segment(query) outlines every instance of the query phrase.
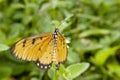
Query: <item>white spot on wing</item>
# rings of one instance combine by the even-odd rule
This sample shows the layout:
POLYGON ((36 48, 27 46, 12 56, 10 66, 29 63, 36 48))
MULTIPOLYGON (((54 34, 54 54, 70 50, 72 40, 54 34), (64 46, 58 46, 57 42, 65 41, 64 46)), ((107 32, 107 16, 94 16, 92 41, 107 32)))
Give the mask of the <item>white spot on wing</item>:
POLYGON ((68 48, 69 48, 68 44, 67 47, 68 48))
POLYGON ((43 67, 46 69, 47 69, 47 66, 43 67))
POLYGON ((43 65, 41 65, 40 68, 43 68, 43 65))
POLYGON ((38 66, 41 64, 37 63, 37 67, 38 66))

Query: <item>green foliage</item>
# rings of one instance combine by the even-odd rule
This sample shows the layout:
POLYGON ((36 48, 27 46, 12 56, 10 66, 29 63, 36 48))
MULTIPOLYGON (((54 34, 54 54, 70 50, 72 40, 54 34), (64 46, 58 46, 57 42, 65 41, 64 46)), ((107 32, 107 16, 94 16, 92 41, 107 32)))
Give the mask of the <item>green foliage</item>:
POLYGON ((65 68, 62 64, 59 70, 54 69, 56 68, 51 68, 48 72, 49 77, 52 79, 57 76, 58 77, 53 80, 57 80, 60 79, 65 80, 63 79, 68 80, 72 80, 84 72, 85 72, 85 71, 89 66, 89 64, 87 63, 75 63, 77 64, 73 64, 69 66, 65 69, 65 68), (53 75, 54 74, 56 75, 53 75))
POLYGON ((85 72, 85 71, 89 66, 89 64, 87 63, 80 63, 72 65, 71 65, 66 68, 66 69, 68 72, 68 76, 66 76, 68 80, 70 80, 71 78, 71 80, 75 78, 84 72, 85 72))
POLYGON ((120 78, 120 21, 120 17, 119 19, 120 13, 120 0, 10 0, 0 0, 0 80, 18 79, 21 80, 77 80, 119 80, 120 78), (49 70, 47 71, 41 70, 35 66, 32 62, 30 63, 19 60, 18 60, 11 55, 9 49, 14 43, 23 38, 37 34, 39 34, 49 32, 53 32, 53 31, 55 27, 59 28, 62 34, 64 34, 69 46, 68 53, 67 61, 63 64, 61 64, 60 68, 57 72, 54 67, 54 66, 49 70), (87 63, 82 63, 84 62, 89 62, 87 63))
POLYGON ((8 50, 10 48, 8 46, 4 44, 0 44, 0 51, 8 50))

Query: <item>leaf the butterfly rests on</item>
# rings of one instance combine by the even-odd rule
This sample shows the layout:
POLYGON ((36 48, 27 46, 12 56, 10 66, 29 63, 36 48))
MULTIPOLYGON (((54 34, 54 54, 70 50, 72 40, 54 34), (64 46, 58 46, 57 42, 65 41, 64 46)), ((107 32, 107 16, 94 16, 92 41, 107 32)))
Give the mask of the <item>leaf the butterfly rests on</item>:
POLYGON ((51 33, 46 33, 41 35, 37 35, 32 37, 29 37, 25 39, 23 39, 17 42, 11 49, 12 54, 18 58, 23 60, 30 61, 34 61, 39 68, 44 69, 48 69, 50 68, 52 63, 54 63, 56 65, 57 69, 59 68, 59 64, 65 61, 67 57, 67 44, 66 44, 64 36, 61 36, 63 35, 59 32, 58 28, 55 28, 55 30, 53 34, 51 33))

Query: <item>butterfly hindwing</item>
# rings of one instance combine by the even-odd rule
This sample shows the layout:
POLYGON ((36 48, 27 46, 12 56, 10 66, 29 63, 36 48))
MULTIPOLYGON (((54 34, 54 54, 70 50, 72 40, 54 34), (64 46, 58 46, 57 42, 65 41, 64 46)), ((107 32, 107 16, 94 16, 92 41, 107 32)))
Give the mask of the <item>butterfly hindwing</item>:
POLYGON ((51 38, 50 43, 49 41, 47 48, 46 46, 46 51, 45 51, 43 56, 37 60, 36 65, 42 69, 47 69, 51 67, 52 60, 53 46, 53 40, 51 38))

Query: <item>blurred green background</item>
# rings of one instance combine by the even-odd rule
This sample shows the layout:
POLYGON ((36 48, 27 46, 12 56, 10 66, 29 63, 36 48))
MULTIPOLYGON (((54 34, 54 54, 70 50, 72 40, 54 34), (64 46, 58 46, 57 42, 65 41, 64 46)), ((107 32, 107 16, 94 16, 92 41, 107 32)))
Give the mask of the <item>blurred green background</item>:
POLYGON ((120 80, 120 0, 0 0, 0 80, 120 80), (34 63, 26 62, 17 59, 10 54, 10 50, 9 50, 12 45, 19 40, 32 35, 44 33, 49 32, 53 32, 57 25, 62 35, 63 33, 69 45, 67 61, 62 65, 61 65, 60 69, 56 74, 54 69, 53 68, 47 71, 41 70, 34 65, 34 63), (55 76, 53 74, 54 72, 55 76))

